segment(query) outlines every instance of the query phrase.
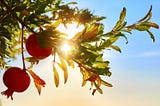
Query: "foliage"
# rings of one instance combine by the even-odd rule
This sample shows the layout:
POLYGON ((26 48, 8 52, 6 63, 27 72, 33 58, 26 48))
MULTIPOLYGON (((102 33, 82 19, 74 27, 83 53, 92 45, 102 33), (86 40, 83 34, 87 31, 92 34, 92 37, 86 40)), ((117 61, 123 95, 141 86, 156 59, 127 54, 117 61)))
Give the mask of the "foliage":
MULTIPOLYGON (((104 32, 104 24, 100 21, 106 18, 103 16, 98 16, 94 15, 87 9, 80 9, 74 5, 78 4, 76 2, 72 2, 65 4, 60 0, 1 0, 0 3, 0 58, 0 66, 3 70, 7 66, 9 61, 14 58, 16 58, 17 54, 24 51, 22 46, 19 46, 27 39, 30 34, 34 33, 38 35, 43 41, 39 40, 40 44, 42 47, 47 45, 52 47, 54 49, 52 55, 54 56, 53 65, 54 78, 56 87, 58 87, 59 83, 59 76, 58 71, 59 67, 63 70, 64 74, 64 83, 66 83, 68 78, 68 66, 72 66, 74 68, 77 64, 79 68, 82 75, 82 86, 85 86, 86 82, 90 82, 92 87, 94 87, 92 93, 94 96, 95 90, 102 94, 103 92, 101 88, 101 85, 112 87, 112 85, 102 79, 102 76, 110 77, 111 75, 109 64, 109 61, 103 59, 103 50, 108 49, 113 49, 121 53, 121 49, 114 43, 121 37, 125 37, 127 44, 128 42, 126 34, 132 34, 132 30, 145 31, 149 34, 153 42, 155 41, 154 36, 150 30, 150 28, 154 28, 158 29, 160 27, 155 23, 150 21, 152 14, 152 5, 147 15, 135 23, 131 25, 127 25, 127 21, 125 21, 126 13, 126 8, 123 8, 118 21, 111 31, 107 32, 104 32), (55 29, 61 24, 64 24, 67 28, 66 23, 77 22, 85 27, 83 31, 79 32, 71 39, 67 39, 67 35, 66 35, 55 29), (67 56, 60 47, 64 41, 68 43, 73 46, 70 52, 67 56), (59 56, 59 60, 55 58, 59 56), (24 35, 21 33, 24 32, 24 35)), ((45 86, 45 82, 37 75, 33 72, 31 68, 39 63, 38 62, 43 59, 39 59, 32 57, 26 57, 24 62, 29 62, 32 64, 26 70, 29 72, 33 79, 39 93, 40 94, 41 90, 41 86, 45 86)))

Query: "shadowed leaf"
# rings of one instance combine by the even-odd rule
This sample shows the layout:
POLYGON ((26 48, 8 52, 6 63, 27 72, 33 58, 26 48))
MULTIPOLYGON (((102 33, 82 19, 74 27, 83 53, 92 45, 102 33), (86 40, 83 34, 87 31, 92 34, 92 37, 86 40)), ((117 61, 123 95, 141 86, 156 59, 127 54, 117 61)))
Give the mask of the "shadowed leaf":
POLYGON ((155 42, 155 38, 153 34, 148 30, 146 30, 150 36, 150 38, 151 38, 153 42, 155 42))

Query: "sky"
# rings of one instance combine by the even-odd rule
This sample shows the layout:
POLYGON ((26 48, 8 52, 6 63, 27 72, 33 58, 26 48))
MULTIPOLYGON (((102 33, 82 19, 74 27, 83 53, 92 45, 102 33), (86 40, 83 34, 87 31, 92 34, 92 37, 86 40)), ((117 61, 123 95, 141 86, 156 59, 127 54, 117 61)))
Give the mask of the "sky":
MULTIPOLYGON (((14 93, 14 100, 12 101, 0 95, 1 102, 3 106, 66 106, 74 106, 72 105, 81 106, 143 106, 160 106, 160 69, 160 30, 151 29, 155 37, 157 42, 153 43, 146 32, 133 31, 131 35, 127 35, 129 43, 125 45, 125 40, 121 39, 116 43, 121 49, 123 53, 119 53, 115 51, 105 51, 104 58, 109 60, 112 74, 112 76, 105 79, 109 82, 113 84, 113 88, 102 87, 104 94, 100 94, 96 93, 93 97, 89 89, 89 85, 81 88, 81 76, 79 71, 70 69, 68 82, 65 84, 63 84, 63 79, 62 79, 58 88, 56 88, 54 84, 52 68, 51 61, 52 59, 50 57, 40 62, 38 66, 34 67, 34 69, 47 83, 46 87, 42 89, 41 95, 39 96, 34 86, 33 81, 28 90, 22 93, 14 93)), ((115 24, 123 7, 126 7, 127 11, 127 15, 125 20, 130 24, 135 22, 144 16, 148 11, 151 4, 153 7, 153 14, 152 21, 158 23, 160 26, 160 12, 159 14, 160 6, 160 0, 97 0, 75 0, 78 4, 78 8, 88 8, 93 14, 108 17, 103 22, 105 26, 105 30, 106 32, 111 30, 115 24)), ((0 92, 6 89, 2 83, 2 80, 0 80, 0 92)), ((15 63, 17 65, 21 64, 18 59, 15 63)), ((64 0, 64 2, 74 1, 72 0, 64 0)), ((60 76, 63 77, 63 75, 60 76)))

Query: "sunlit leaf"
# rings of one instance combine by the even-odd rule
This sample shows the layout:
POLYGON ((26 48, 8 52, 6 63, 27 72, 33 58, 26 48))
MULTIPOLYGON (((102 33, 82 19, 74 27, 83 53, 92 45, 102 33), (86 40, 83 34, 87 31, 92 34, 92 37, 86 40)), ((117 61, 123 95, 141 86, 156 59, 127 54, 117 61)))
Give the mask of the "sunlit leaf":
POLYGON ((82 75, 82 87, 86 85, 87 81, 86 79, 88 78, 88 74, 86 70, 85 70, 81 67, 80 66, 80 71, 82 75))
POLYGON ((55 28, 56 28, 61 24, 62 20, 60 19, 55 22, 54 23, 52 26, 55 28))
MULTIPOLYGON (((119 19, 114 28, 114 30, 117 30, 118 26, 119 28, 123 22, 126 15, 126 8, 124 7, 120 15, 119 19)), ((125 22, 124 24, 126 24, 125 22)))
POLYGON ((149 30, 150 27, 148 26, 140 25, 136 25, 135 28, 136 29, 140 31, 144 31, 149 30))
POLYGON ((59 85, 59 75, 55 66, 55 64, 53 64, 53 68, 54 76, 54 81, 57 88, 59 85))
POLYGON ((110 47, 115 50, 121 53, 121 49, 117 46, 111 45, 110 47))
POLYGON ((97 61, 95 62, 94 62, 92 66, 95 68, 100 68, 104 69, 104 68, 108 67, 109 61, 97 61))
POLYGON ((67 60, 68 65, 72 67, 73 68, 75 68, 75 65, 73 60, 67 60))
POLYGON ((91 26, 88 30, 88 32, 87 30, 83 37, 85 39, 91 39, 97 36, 98 32, 98 26, 92 25, 94 26, 91 26))
POLYGON ((73 38, 74 39, 76 40, 77 38, 77 40, 82 37, 82 35, 86 32, 86 28, 83 29, 83 30, 75 34, 73 38))
POLYGON ((87 81, 83 79, 82 83, 82 87, 86 85, 87 81))
POLYGON ((68 78, 68 71, 67 66, 64 59, 62 58, 64 57, 59 56, 60 60, 60 62, 62 63, 58 64, 60 68, 64 71, 64 83, 66 83, 68 78))
POLYGON ((26 56, 25 61, 33 63, 37 63, 38 65, 38 63, 40 59, 39 59, 32 57, 27 57, 26 56))

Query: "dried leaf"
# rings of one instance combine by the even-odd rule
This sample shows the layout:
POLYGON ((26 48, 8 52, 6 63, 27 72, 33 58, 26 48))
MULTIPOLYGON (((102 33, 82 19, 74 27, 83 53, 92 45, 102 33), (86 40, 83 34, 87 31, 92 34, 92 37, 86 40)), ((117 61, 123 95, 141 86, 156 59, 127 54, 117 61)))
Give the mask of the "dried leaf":
POLYGON ((31 70, 27 70, 30 74, 32 77, 34 81, 35 87, 37 88, 39 95, 41 92, 41 86, 44 87, 45 87, 45 83, 46 84, 44 80, 43 80, 31 70))
POLYGON ((87 77, 86 82, 87 80, 93 82, 95 82, 97 80, 98 76, 99 75, 94 74, 92 75, 88 78, 87 77))
POLYGON ((156 23, 150 22, 145 22, 140 25, 142 25, 152 27, 158 29, 159 27, 156 23))
POLYGON ((39 94, 40 96, 41 92, 41 87, 38 83, 34 82, 35 86, 36 87, 39 94))
POLYGON ((83 38, 86 39, 91 39, 96 37, 98 33, 98 26, 94 26, 92 27, 85 33, 83 38))

